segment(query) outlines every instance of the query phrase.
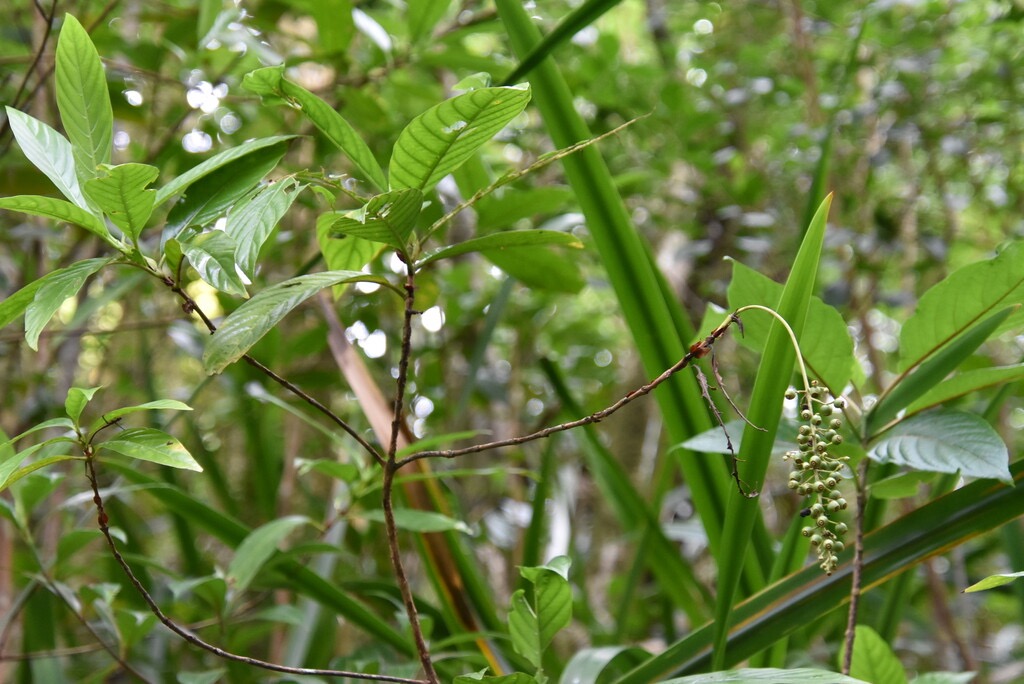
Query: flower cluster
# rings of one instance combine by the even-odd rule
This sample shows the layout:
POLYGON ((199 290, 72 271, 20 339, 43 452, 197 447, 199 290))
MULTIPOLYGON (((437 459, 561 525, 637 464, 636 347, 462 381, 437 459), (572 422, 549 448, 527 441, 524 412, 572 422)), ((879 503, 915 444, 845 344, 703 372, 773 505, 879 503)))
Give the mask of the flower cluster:
POLYGON ((816 501, 800 514, 813 520, 813 526, 803 527, 802 533, 817 550, 821 568, 830 575, 838 565, 837 555, 845 548, 841 538, 849 529, 845 523, 835 521, 832 517, 848 505, 838 488, 847 457, 837 457, 830 454, 830 448, 843 442, 839 431, 842 425, 841 414, 846 402, 842 397, 832 398, 828 389, 812 382, 807 390, 787 390, 786 399, 794 399, 802 395, 800 417, 803 424, 799 428, 797 438, 799 449, 787 452, 783 459, 792 462, 794 468, 789 475, 788 488, 804 496, 814 496, 816 501))

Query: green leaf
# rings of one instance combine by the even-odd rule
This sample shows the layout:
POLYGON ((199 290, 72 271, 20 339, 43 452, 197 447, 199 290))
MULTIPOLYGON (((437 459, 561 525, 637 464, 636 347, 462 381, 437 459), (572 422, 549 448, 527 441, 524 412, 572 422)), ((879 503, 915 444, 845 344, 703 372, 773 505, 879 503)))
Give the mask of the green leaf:
POLYGON ((237 246, 234 240, 221 230, 212 230, 184 240, 177 240, 184 255, 203 280, 219 291, 238 296, 249 297, 245 287, 237 273, 235 257, 237 246))
POLYGON ((1007 383, 1016 382, 1024 379, 1024 364, 978 369, 959 373, 942 382, 924 395, 906 407, 907 414, 913 414, 980 390, 1007 383))
POLYGON ((228 316, 215 334, 210 337, 203 359, 206 372, 216 374, 241 357, 288 313, 311 296, 325 288, 347 282, 370 282, 392 287, 385 279, 353 271, 328 271, 293 278, 261 291, 228 316))
POLYGON ((86 388, 71 387, 68 392, 65 403, 66 412, 69 418, 77 425, 79 421, 81 414, 85 407, 100 387, 86 388))
POLYGON ((281 181, 269 184, 246 201, 235 205, 228 213, 224 232, 233 239, 236 245, 235 257, 238 265, 246 276, 253 279, 260 250, 278 223, 291 206, 302 188, 294 179, 288 178, 281 181))
POLYGON ((94 433, 100 428, 109 424, 123 416, 142 411, 157 410, 170 410, 191 411, 192 409, 188 405, 176 400, 164 399, 160 399, 133 406, 119 408, 105 413, 90 426, 90 433, 94 433))
POLYGON ((495 252, 512 249, 526 249, 546 245, 556 245, 579 249, 583 249, 583 244, 574 236, 568 233, 548 230, 522 230, 502 232, 471 239, 446 247, 438 249, 416 263, 417 269, 436 261, 475 252, 495 252))
POLYGON ((894 499, 909 498, 917 495, 920 489, 920 484, 937 478, 936 473, 911 471, 899 474, 879 480, 870 484, 870 496, 876 499, 884 499, 889 500, 894 499))
POLYGON ((93 209, 82 192, 75 168, 75 157, 70 143, 58 132, 43 122, 8 106, 6 110, 10 127, 24 154, 38 169, 48 177, 66 198, 82 209, 91 213, 93 209))
POLYGON ((224 679, 228 671, 224 668, 217 668, 215 669, 198 672, 178 672, 176 676, 178 684, 216 684, 224 679))
POLYGON ((998 574, 994 574, 974 584, 963 590, 966 593, 988 590, 1011 583, 1024 576, 1024 572, 1015 572, 1017 573, 998 574))
POLYGON ((477 89, 442 102, 416 117, 401 133, 395 146, 390 166, 390 179, 392 189, 415 188, 426 191, 462 164, 480 147, 524 110, 530 98, 530 88, 525 86, 477 89))
POLYGON ((417 2, 411 2, 406 5, 405 17, 411 40, 414 44, 430 36, 437 22, 443 17, 452 1, 450 0, 421 0, 417 2))
POLYGON ((263 566, 277 550, 279 544, 292 530, 301 525, 313 525, 312 520, 305 516, 292 515, 276 519, 253 530, 238 546, 228 568, 226 579, 228 585, 237 595, 246 591, 263 566))
POLYGON ((77 225, 99 236, 112 246, 122 251, 126 248, 113 238, 103 221, 94 214, 76 205, 61 199, 43 196, 31 195, 21 195, 12 197, 0 198, 0 209, 4 209, 63 221, 77 225))
POLYGON ((454 678, 453 684, 473 684, 477 683, 486 684, 537 684, 537 680, 533 677, 525 673, 519 672, 507 675, 495 676, 485 676, 486 669, 479 672, 467 675, 461 675, 454 678))
POLYGON ((44 283, 44 279, 37 279, 9 296, 0 303, 0 328, 5 327, 22 314, 31 302, 40 286, 44 283))
POLYGON ((0 445, 0 450, 4 449, 31 434, 41 431, 56 428, 61 428, 67 431, 75 432, 75 423, 66 417, 60 417, 45 421, 33 426, 25 431, 14 437, 9 439, 0 445))
POLYGON ((623 674, 650 655, 640 647, 621 646, 605 646, 578 649, 566 664, 559 681, 563 683, 568 682, 588 683, 609 682, 617 675, 623 674))
POLYGON ((746 669, 713 672, 706 674, 664 680, 661 684, 831 684, 875 684, 870 680, 864 680, 818 669, 806 668, 783 669, 769 668, 750 668, 746 669))
POLYGON ((474 205, 477 216, 477 230, 482 233, 488 233, 501 229, 507 229, 520 219, 562 212, 574 203, 575 198, 571 189, 563 186, 545 186, 526 189, 506 188, 500 196, 492 195, 483 198, 474 205))
MULTIPOLYGON (((904 371, 921 363, 962 332, 997 311, 1015 304, 1024 304, 1024 242, 1018 241, 1009 245, 995 258, 961 268, 927 291, 920 299, 914 313, 903 325, 900 336, 900 369, 904 371)), ((1024 312, 1019 311, 1004 323, 1000 330, 1019 327, 1024 318, 1024 312)))
POLYGON ((917 676, 912 680, 911 684, 970 684, 976 680, 977 672, 930 672, 921 674, 917 676))
POLYGON ((580 273, 578 261, 566 257, 544 247, 508 247, 496 249, 480 250, 483 256, 506 273, 528 286, 532 288, 575 294, 583 288, 585 281, 580 273))
POLYGON ((123 232, 135 243, 153 211, 157 191, 146 188, 159 176, 159 169, 150 165, 134 163, 128 163, 115 166, 101 167, 105 174, 100 177, 86 181, 84 189, 86 193, 123 232))
POLYGON ((275 146, 297 137, 293 135, 286 135, 255 139, 221 152, 199 164, 171 181, 157 191, 156 206, 160 205, 174 195, 191 186, 196 181, 209 175, 215 171, 252 155, 266 148, 275 146))
MULTIPOLYGON (((397 508, 393 511, 396 526, 400 529, 420 533, 430 533, 450 531, 455 531, 470 535, 474 535, 472 530, 466 523, 436 512, 405 508, 397 508)), ((373 509, 354 514, 361 518, 381 523, 385 521, 383 509, 373 509)))
MULTIPOLYGON (((808 307, 806 324, 797 336, 808 367, 824 384, 836 392, 841 392, 851 377, 854 360, 853 344, 845 322, 839 313, 816 296, 812 296, 808 307)), ((782 296, 783 286, 737 261, 731 259, 733 269, 728 291, 729 307, 734 310, 749 304, 757 304, 775 308, 782 296)), ((763 348, 774 319, 756 312, 751 312, 747 315, 742 315, 744 331, 741 335, 734 328, 734 336, 746 347, 759 351, 763 348)))
POLYGON ((519 568, 521 575, 533 584, 533 600, 528 602, 524 589, 513 593, 511 610, 509 617, 509 630, 514 648, 540 670, 542 656, 556 633, 567 626, 571 620, 572 602, 572 591, 567 578, 570 560, 563 556, 554 559, 545 566, 519 568))
POLYGON ((968 477, 997 479, 1007 483, 1011 481, 1008 465, 1009 452, 1000 437, 985 420, 974 414, 952 410, 937 410, 912 417, 897 423, 869 452, 869 458, 882 463, 891 463, 927 472, 960 473, 968 477))
POLYGON ((422 207, 423 195, 417 188, 406 188, 377 195, 361 208, 347 213, 333 222, 330 228, 330 237, 351 236, 386 244, 406 254, 410 252, 409 239, 412 234, 422 207))
POLYGON ((95 258, 78 262, 68 267, 51 272, 42 278, 32 301, 25 310, 26 341, 31 349, 38 350, 38 340, 42 330, 66 299, 76 295, 89 277, 111 262, 111 258, 95 258))
POLYGON ((191 226, 206 226, 222 216, 225 211, 250 192, 266 174, 275 168, 286 151, 287 142, 279 142, 276 146, 260 147, 237 159, 221 166, 203 175, 202 181, 189 185, 184 198, 174 205, 168 215, 164 233, 165 240, 176 236, 184 229, 191 226))
POLYGON ((97 445, 97 450, 104 449, 118 453, 128 457, 176 468, 202 472, 202 468, 178 440, 162 431, 150 428, 134 428, 120 432, 114 437, 97 445))
MULTIPOLYGON (((899 660, 885 641, 872 629, 864 625, 857 625, 855 631, 852 661, 849 675, 874 684, 907 684, 906 674, 899 660)), ((842 658, 842 652, 846 649, 841 649, 840 657, 842 658)))
POLYGON ((1013 312, 1018 307, 1009 307, 990 316, 953 340, 945 345, 923 363, 898 378, 869 411, 865 419, 866 433, 871 437, 888 422, 895 417, 900 410, 936 385, 974 352, 984 341, 990 337, 1013 312))
POLYGON ((284 77, 284 65, 259 69, 246 75, 241 85, 254 93, 279 97, 304 113, 310 120, 335 146, 349 157, 360 171, 380 190, 387 190, 387 181, 384 173, 370 149, 347 120, 333 108, 316 95, 284 77))
MULTIPOLYGON (((20 468, 16 468, 13 472, 6 473, 7 467, 0 467, 0 493, 21 479, 30 474, 37 471, 62 462, 74 460, 80 461, 84 461, 85 457, 81 456, 59 455, 54 455, 33 462, 26 466, 20 468)), ((14 463, 18 464, 24 459, 15 459, 14 463)), ((9 465, 6 461, 3 465, 9 465)))
MULTIPOLYGON (((330 237, 331 227, 338 218, 344 217, 345 212, 329 212, 318 216, 316 226, 318 242, 326 264, 329 270, 340 270, 359 271, 368 264, 384 249, 384 245, 361 238, 350 236, 330 237)), ((337 291, 335 297, 341 294, 337 291)))
POLYGON ((104 69, 98 53, 87 32, 73 15, 67 14, 57 43, 55 64, 56 99, 62 122, 72 145, 79 179, 83 181, 96 177, 99 164, 107 164, 111 161, 113 126, 113 114, 104 69))

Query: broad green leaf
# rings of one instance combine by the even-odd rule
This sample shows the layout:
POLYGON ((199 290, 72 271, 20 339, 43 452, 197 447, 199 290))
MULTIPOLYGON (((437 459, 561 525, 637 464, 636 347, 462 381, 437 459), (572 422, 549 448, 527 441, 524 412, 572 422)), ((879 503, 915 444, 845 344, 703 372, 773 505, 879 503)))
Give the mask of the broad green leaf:
POLYGON ((477 230, 482 233, 489 233, 496 230, 507 229, 520 219, 561 212, 574 204, 575 197, 571 189, 563 186, 545 186, 526 189, 506 188, 500 195, 494 194, 483 198, 474 205, 477 216, 477 230))
POLYGON ((6 110, 10 127, 24 154, 38 169, 48 177, 66 198, 83 210, 93 213, 92 208, 82 192, 75 168, 75 159, 71 144, 58 132, 43 122, 8 106, 6 110))
POLYGON ((100 387, 86 388, 71 387, 68 392, 65 403, 66 412, 69 418, 77 425, 79 421, 81 414, 85 407, 100 387))
POLYGON ((907 414, 912 414, 980 390, 1007 383, 1016 382, 1024 379, 1024 363, 1015 365, 977 369, 958 373, 938 385, 923 396, 906 407, 907 414))
POLYGON ((988 590, 1011 583, 1024 576, 1024 571, 1021 572, 992 575, 974 584, 963 590, 966 593, 988 590))
MULTIPOLYGON (((472 529, 465 523, 439 513, 408 508, 397 508, 393 511, 396 526, 401 529, 421 533, 432 533, 450 531, 455 531, 470 535, 474 534, 472 529)), ((382 508, 357 512, 358 517, 377 522, 383 523, 385 519, 382 508)))
POLYGON ((396 143, 390 165, 390 180, 392 189, 413 188, 428 191, 438 182, 461 165, 479 148, 524 110, 530 98, 530 88, 525 86, 477 89, 449 99, 419 115, 403 130, 396 143))
POLYGON ((97 445, 97 450, 104 449, 132 458, 181 469, 202 472, 202 468, 194 459, 184 446, 175 438, 162 431, 150 428, 133 428, 118 433, 112 438, 97 445))
POLYGON ((269 185, 247 200, 237 204, 228 212, 224 232, 233 239, 236 245, 235 257, 238 265, 246 276, 253 279, 260 250, 278 223, 291 206, 303 187, 298 185, 294 179, 289 178, 269 185))
MULTIPOLYGON (((385 248, 383 244, 352 236, 330 237, 331 225, 339 218, 344 216, 344 212, 329 212, 317 217, 317 240, 326 265, 329 270, 338 270, 359 271, 372 261, 385 248)), ((340 297, 345 286, 339 286, 333 289, 335 298, 340 297)))
POLYGON ((165 240, 177 236, 182 230, 191 226, 205 226, 219 218, 236 202, 250 193, 265 175, 275 168, 286 151, 287 142, 280 142, 276 145, 260 147, 233 161, 219 166, 202 176, 202 181, 189 185, 184 197, 169 212, 163 234, 165 240))
POLYGON ((76 295, 88 278, 113 260, 107 258, 95 258, 78 262, 68 267, 50 273, 43 277, 32 301, 25 310, 26 342, 32 350, 38 350, 38 340, 42 330, 66 299, 76 295))
POLYGON ((423 195, 417 188, 406 188, 377 195, 361 208, 349 212, 332 223, 330 229, 330 237, 351 236, 386 244, 404 253, 409 254, 409 242, 422 207, 423 195))
MULTIPOLYGON (((681 443, 678 447, 691 451, 709 454, 726 454, 730 453, 728 446, 730 440, 734 451, 738 452, 742 444, 742 436, 746 423, 741 419, 726 421, 725 428, 730 436, 728 440, 721 426, 716 426, 681 443)), ((773 453, 777 454, 798 448, 797 443, 777 437, 772 449, 773 453)), ((784 420, 780 425, 780 432, 784 435, 793 435, 797 433, 798 425, 794 421, 784 420)))
POLYGON ((870 458, 881 463, 891 463, 927 472, 958 473, 974 478, 991 478, 1010 483, 1011 478, 1008 468, 1008 450, 1001 438, 983 418, 973 414, 952 410, 938 410, 917 415, 899 422, 882 437, 869 451, 870 458))
MULTIPOLYGON (((807 313, 807 322, 797 336, 809 370, 834 392, 841 392, 851 377, 854 360, 853 345, 845 322, 839 313, 816 296, 812 296, 807 313)), ((775 308, 782 294, 783 286, 737 261, 731 259, 733 269, 728 291, 729 307, 734 310, 749 304, 757 304, 775 308)), ((741 313, 744 331, 742 335, 735 327, 732 335, 745 346, 758 351, 763 349, 769 331, 774 321, 770 316, 756 311, 741 313)))
POLYGON ((898 499, 916 496, 922 483, 930 481, 937 477, 936 473, 912 471, 902 473, 879 480, 870 484, 870 496, 876 499, 898 499))
POLYGON ((289 141, 297 136, 291 135, 255 139, 221 152, 199 164, 171 181, 157 191, 156 205, 160 205, 174 195, 191 186, 196 181, 209 175, 213 172, 241 159, 245 159, 258 151, 289 141))
POLYGON ((481 250, 481 254, 490 262, 515 279, 532 288, 575 294, 583 288, 585 281, 579 269, 578 261, 544 247, 507 247, 495 249, 481 250))
MULTIPOLYGON (((49 446, 60 443, 74 444, 76 440, 66 437, 56 437, 31 446, 17 452, 6 448, 13 440, 4 445, 3 453, 0 457, 0 482, 5 486, 39 468, 48 465, 49 461, 45 458, 39 461, 43 466, 35 467, 33 463, 20 469, 19 466, 27 459, 34 454, 49 446)), ((58 460, 69 460, 71 456, 57 455, 58 460)))
POLYGON ((570 623, 572 608, 572 590, 567 579, 570 560, 563 556, 554 559, 545 566, 519 568, 521 575, 533 585, 533 601, 528 601, 523 589, 514 593, 509 618, 509 630, 515 649, 535 666, 541 669, 541 657, 550 644, 555 634, 570 623))
POLYGON ((177 240, 184 255, 203 280, 219 291, 238 296, 248 297, 248 294, 236 270, 235 254, 237 247, 235 241, 223 231, 212 230, 184 240, 177 240))
POLYGON ((79 180, 83 182, 97 176, 99 164, 109 164, 111 159, 113 130, 113 114, 104 69, 98 53, 87 32, 73 15, 67 14, 57 44, 55 62, 56 99, 62 122, 72 145, 79 180))
MULTIPOLYGON (((23 467, 17 468, 8 474, 0 472, 0 493, 8 488, 24 477, 32 473, 37 471, 59 463, 73 460, 80 461, 85 461, 85 456, 54 455, 33 462, 23 467)), ((7 468, 0 468, 0 471, 7 471, 7 468)), ((19 462, 24 459, 18 459, 19 462)))
MULTIPOLYGON (((958 335, 983 319, 1006 307, 1024 303, 1024 241, 1018 241, 1009 245, 995 258, 961 268, 923 294, 913 314, 904 324, 900 336, 900 369, 904 371, 921 363, 958 335)), ((1019 309, 1000 329, 1018 328, 1024 319, 1024 313, 1019 309)))
POLYGON ((661 684, 823 684, 874 684, 873 682, 819 669, 807 668, 781 669, 771 668, 751 668, 745 669, 714 672, 706 674, 664 680, 661 684))
POLYGON ((100 428, 110 424, 114 421, 123 416, 142 411, 157 410, 166 410, 189 411, 193 410, 188 405, 176 400, 164 399, 160 399, 133 406, 119 408, 105 413, 90 426, 90 433, 94 433, 100 428))
POLYGON ((110 245, 120 250, 125 250, 124 246, 111 236, 104 222, 94 214, 64 200, 45 196, 29 195, 0 198, 0 209, 4 209, 63 221, 77 225, 97 235, 110 245))
POLYGON ((574 236, 568 233, 548 230, 523 230, 502 232, 471 239, 436 250, 416 263, 417 268, 436 261, 474 252, 492 252, 504 250, 525 249, 547 245, 556 245, 579 249, 583 249, 583 244, 574 236))
POLYGON ((526 597, 525 590, 520 589, 513 593, 508 618, 509 633, 516 652, 523 656, 536 668, 541 668, 541 657, 542 649, 539 643, 539 625, 536 613, 526 597))
POLYGON ((391 287, 389 283, 382 278, 353 271, 328 271, 293 278, 261 291, 228 316, 214 335, 210 337, 203 359, 206 371, 211 374, 220 373, 229 365, 240 358, 287 314, 304 301, 324 288, 347 282, 372 282, 391 287))
POLYGON ((316 95, 284 77, 284 65, 259 69, 246 75, 241 85, 251 91, 263 95, 273 95, 284 100, 294 107, 303 111, 313 124, 340 150, 347 155, 361 172, 380 190, 387 190, 387 181, 384 173, 370 149, 347 120, 333 108, 316 95))
MULTIPOLYGON (((887 643, 872 629, 864 625, 856 625, 853 650, 850 672, 850 676, 875 684, 907 684, 907 678, 902 665, 887 643)), ((844 655, 841 648, 840 659, 844 655)))
POLYGON ((44 282, 43 279, 37 279, 15 292, 0 303, 0 328, 5 327, 22 314, 32 301, 36 292, 44 282))
POLYGON ((84 188, 86 193, 103 211, 132 241, 136 242, 153 210, 156 196, 155 190, 145 189, 159 176, 159 169, 150 165, 134 163, 129 163, 116 166, 100 167, 106 174, 86 182, 84 188))
POLYGON ((277 550, 278 545, 294 529, 299 526, 312 524, 312 520, 305 516, 294 515, 279 518, 253 530, 238 546, 228 568, 226 579, 228 585, 237 595, 246 591, 263 566, 277 550))
POLYGON ((866 433, 871 437, 897 415, 899 411, 940 382, 965 360, 1004 323, 1017 307, 1006 308, 988 317, 941 348, 924 362, 898 378, 869 411, 865 420, 866 433))

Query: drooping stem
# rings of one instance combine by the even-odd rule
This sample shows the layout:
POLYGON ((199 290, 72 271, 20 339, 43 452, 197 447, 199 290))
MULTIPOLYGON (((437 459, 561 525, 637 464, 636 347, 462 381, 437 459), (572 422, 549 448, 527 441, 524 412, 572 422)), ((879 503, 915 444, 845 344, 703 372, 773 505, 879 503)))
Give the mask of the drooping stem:
POLYGON ((748 310, 759 310, 771 315, 780 323, 787 333, 790 339, 796 355, 797 364, 800 371, 805 393, 804 395, 807 402, 807 408, 814 410, 811 401, 811 386, 807 372, 806 365, 803 358, 798 340, 793 330, 783 316, 771 308, 760 305, 748 305, 735 310, 736 315, 748 310))

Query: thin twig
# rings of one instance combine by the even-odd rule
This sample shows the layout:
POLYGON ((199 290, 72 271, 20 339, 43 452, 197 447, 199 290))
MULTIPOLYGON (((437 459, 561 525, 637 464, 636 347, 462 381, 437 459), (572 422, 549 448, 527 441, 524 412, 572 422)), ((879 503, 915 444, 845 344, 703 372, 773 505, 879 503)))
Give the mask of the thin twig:
POLYGON ((842 667, 842 674, 849 675, 851 668, 859 603, 862 587, 864 521, 867 498, 867 471, 869 459, 865 458, 861 463, 855 480, 857 495, 857 509, 854 521, 855 527, 855 539, 851 583, 850 601, 846 628, 844 638, 844 655, 842 667))
POLYGON ((405 684, 424 684, 422 680, 338 670, 291 667, 265 661, 259 659, 230 652, 208 643, 175 622, 164 613, 151 595, 142 584, 120 552, 110 532, 109 521, 100 493, 94 461, 95 457, 91 446, 85 446, 86 459, 85 464, 86 474, 94 494, 93 501, 97 509, 98 525, 116 561, 125 573, 129 581, 142 598, 152 612, 162 624, 184 640, 223 659, 246 664, 268 670, 290 674, 327 677, 348 677, 357 679, 405 684))
POLYGON ((698 365, 693 365, 694 370, 702 395, 719 425, 726 439, 726 447, 731 458, 731 475, 734 480, 741 495, 747 498, 756 498, 758 493, 750 489, 740 477, 739 472, 739 459, 736 453, 729 433, 720 411, 710 395, 710 386, 707 378, 698 365))
POLYGON ((629 393, 610 406, 579 419, 548 427, 529 434, 453 450, 435 450, 419 452, 398 461, 397 467, 401 468, 410 463, 427 458, 452 458, 525 443, 545 438, 554 434, 601 421, 637 399, 648 394, 675 374, 687 366, 695 359, 701 358, 711 352, 712 346, 726 331, 732 323, 740 320, 734 312, 705 338, 692 345, 683 358, 649 383, 629 393))
MULTIPOLYGON (((361 445, 379 464, 383 464, 384 460, 378 449, 369 443, 363 436, 329 408, 297 386, 279 375, 248 354, 241 357, 252 366, 308 404, 316 409, 347 433, 361 445)), ((186 313, 196 313, 212 335, 217 330, 216 326, 190 295, 178 284, 173 281, 170 277, 162 276, 163 283, 182 299, 182 306, 186 313)))
POLYGON ((393 483, 399 466, 396 458, 399 435, 402 429, 404 400, 411 356, 412 320, 418 312, 414 309, 415 299, 414 270, 407 265, 406 289, 401 350, 396 381, 396 392, 393 408, 392 424, 386 462, 383 467, 382 490, 382 505, 390 558, 409 621, 415 644, 425 676, 431 684, 439 682, 423 632, 413 594, 402 561, 393 504, 393 483))

